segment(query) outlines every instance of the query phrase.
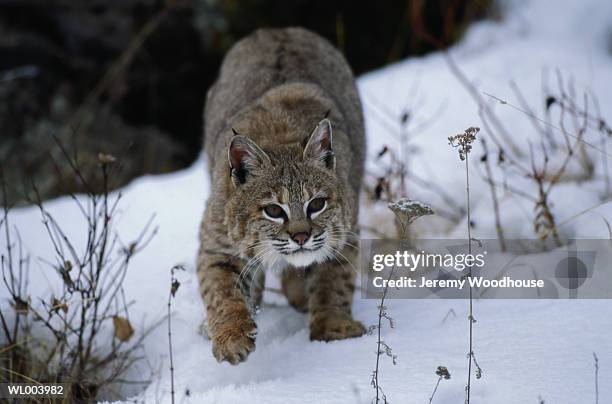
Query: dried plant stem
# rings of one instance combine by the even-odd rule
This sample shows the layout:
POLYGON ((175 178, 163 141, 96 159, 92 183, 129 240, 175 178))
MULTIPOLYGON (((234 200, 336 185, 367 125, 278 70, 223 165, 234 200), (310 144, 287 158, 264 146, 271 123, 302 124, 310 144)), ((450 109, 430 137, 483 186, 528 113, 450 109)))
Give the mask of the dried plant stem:
POLYGON ((595 404, 599 404, 599 386, 598 382, 599 366, 599 361, 597 356, 595 352, 593 352, 594 361, 595 375, 595 404))
POLYGON ((171 303, 174 296, 180 284, 175 276, 175 270, 181 267, 178 266, 174 266, 171 270, 171 285, 168 298, 167 307, 167 318, 168 340, 169 357, 170 367, 171 395, 171 403, 174 404, 175 402, 175 394, 174 371, 173 351, 172 336, 172 332, 171 303))
POLYGON ((373 386, 376 390, 375 403, 378 404, 382 397, 383 403, 387 403, 387 400, 379 384, 379 369, 380 359, 382 352, 381 348, 383 344, 381 336, 382 323, 382 319, 386 317, 384 305, 388 290, 389 281, 392 277, 394 270, 394 266, 390 271, 380 302, 378 314, 377 335, 377 344, 376 361, 375 368, 372 381, 373 386))
POLYGON ((485 168, 487 176, 486 180, 490 187, 491 194, 494 211, 495 222, 496 232, 499 240, 501 251, 504 252, 506 251, 506 246, 504 234, 500 216, 499 203, 496 189, 490 164, 488 150, 485 139, 483 137, 482 142, 484 150, 484 158, 485 168))
MULTIPOLYGON (((373 327, 377 329, 377 353, 375 369, 373 371, 371 384, 376 389, 375 403, 377 404, 381 401, 386 404, 387 399, 379 384, 379 371, 380 357, 383 352, 392 359, 395 366, 397 356, 393 354, 391 348, 381 339, 382 319, 384 318, 388 320, 391 328, 395 327, 393 321, 386 311, 385 301, 387 296, 389 285, 389 281, 393 276, 395 265, 390 269, 380 302, 378 316, 378 325, 373 327)), ((433 210, 427 205, 417 201, 403 198, 388 205, 389 209, 395 214, 400 229, 402 245, 406 248, 409 242, 408 233, 408 226, 415 220, 422 216, 434 214, 433 210)))
MULTIPOLYGON (((586 125, 578 134, 569 132, 560 125, 558 126, 541 118, 536 115, 513 104, 492 94, 484 92, 483 94, 497 101, 502 105, 506 105, 549 127, 558 131, 568 137, 575 139, 577 143, 581 143, 589 147, 594 150, 611 157, 609 153, 605 150, 600 148, 594 144, 585 140, 580 132, 586 130, 586 125)), ((584 111, 579 114, 583 115, 585 120, 589 118, 588 111, 584 111)))
MULTIPOLYGON (((471 284, 469 286, 469 340, 468 363, 468 372, 466 388, 466 404, 470 404, 471 382, 472 359, 473 353, 473 292, 471 284)), ((472 240, 471 231, 471 220, 470 197, 469 172, 469 153, 465 153, 466 184, 467 227, 468 241, 468 254, 472 254, 471 247, 472 240)), ((468 274, 468 278, 472 278, 472 267, 470 264, 468 274)))
MULTIPOLYGON (((550 167, 548 149, 543 141, 541 145, 544 160, 542 164, 536 164, 536 158, 533 147, 529 147, 529 163, 528 167, 511 155, 505 154, 504 150, 500 147, 500 166, 503 161, 503 167, 512 169, 514 174, 518 174, 531 180, 536 188, 535 198, 505 184, 504 188, 535 203, 535 215, 533 219, 534 234, 543 242, 543 247, 546 248, 546 240, 549 235, 556 247, 562 245, 562 239, 552 210, 551 191, 562 179, 570 162, 575 156, 579 156, 585 173, 589 179, 593 172, 593 164, 585 153, 585 145, 597 150, 607 157, 607 152, 584 140, 584 136, 588 128, 593 126, 595 121, 599 122, 597 128, 606 133, 612 132, 602 119, 597 120, 589 114, 588 96, 584 96, 584 107, 580 110, 572 100, 566 102, 567 96, 560 80, 561 97, 547 96, 547 112, 551 105, 557 105, 560 110, 559 124, 555 125, 535 115, 528 106, 516 84, 511 85, 522 106, 517 106, 492 94, 483 93, 487 96, 528 116, 536 132, 547 139, 549 129, 555 129, 563 134, 565 142, 564 155, 561 156, 560 165, 552 171, 550 167), (564 122, 566 118, 571 118, 574 124, 575 129, 573 133, 567 130, 564 122)), ((555 150, 558 156, 562 151, 555 143, 551 143, 550 149, 555 150)), ((497 186, 489 173, 489 167, 486 167, 489 184, 497 186)))
POLYGON ((170 368, 171 390, 171 402, 174 404, 175 402, 174 378, 174 374, 173 351, 172 341, 171 322, 171 301, 172 297, 170 296, 168 300, 168 318, 167 322, 168 326, 168 336, 169 354, 170 368))
MULTIPOLYGON (((489 106, 485 102, 480 93, 458 66, 457 64, 451 56, 449 52, 443 52, 444 56, 448 66, 453 75, 457 78, 477 104, 479 108, 479 113, 484 123, 487 119, 497 130, 497 132, 502 140, 508 147, 511 153, 519 159, 522 157, 522 150, 513 142, 512 137, 499 118, 494 114, 489 106)), ((493 135, 493 132, 489 131, 491 137, 498 147, 502 148, 503 144, 497 137, 493 135)))
MULTIPOLYGON (((544 189, 543 181, 536 177, 536 181, 538 188, 539 201, 536 203, 536 207, 540 209, 537 217, 541 217, 545 224, 546 228, 546 233, 541 233, 540 238, 544 237, 549 234, 551 235, 556 246, 561 246, 562 244, 558 231, 554 216, 550 208, 548 193, 544 189)), ((538 232, 539 223, 536 223, 536 232, 538 232)))
MULTIPOLYGON (((13 269, 12 256, 12 243, 10 235, 8 212, 9 214, 9 209, 7 197, 6 183, 5 181, 3 168, 0 164, 0 183, 2 187, 3 218, 0 222, 0 230, 3 225, 6 233, 5 235, 6 241, 6 259, 3 253, 2 256, 2 276, 8 288, 9 283, 6 281, 4 272, 5 264, 5 260, 7 260, 6 267, 13 269)), ((16 335, 10 331, 6 320, 0 309, 0 319, 4 333, 7 342, 6 346, 14 345, 16 342, 16 335)), ((9 270, 9 275, 13 277, 13 272, 9 270)), ((16 325, 19 318, 18 314, 16 317, 16 325)), ((13 279, 11 279, 11 285, 14 284, 13 279)))
MULTIPOLYGON (((465 163, 466 183, 466 199, 467 221, 468 255, 472 254, 471 244, 473 239, 471 233, 471 218, 470 195, 469 168, 469 155, 472 149, 472 143, 476 140, 476 136, 480 129, 475 127, 470 127, 464 131, 464 133, 451 136, 448 139, 450 146, 458 149, 459 159, 465 163)), ((471 381, 472 359, 475 362, 473 351, 473 324, 475 321, 473 315, 473 289, 470 283, 469 288, 469 314, 468 318, 469 324, 469 338, 468 365, 468 372, 467 381, 465 389, 465 403, 470 404, 471 381)), ((472 265, 468 265, 468 272, 467 276, 468 280, 472 278, 472 265)), ((480 378, 482 372, 479 366, 475 363, 477 370, 476 378, 480 378)))
MULTIPOLYGON (((607 199, 612 195, 612 190, 610 180, 610 171, 608 161, 608 155, 602 153, 602 165, 604 172, 604 183, 605 185, 604 198, 607 199)), ((601 150, 607 150, 607 138, 606 134, 601 134, 601 150)))
POLYGON ((431 404, 436 393, 440 383, 442 379, 442 376, 439 376, 437 380, 436 384, 432 393, 429 399, 429 404, 431 404))
MULTIPOLYGON (((149 230, 150 221, 137 238, 127 246, 123 246, 119 236, 113 230, 113 219, 121 196, 109 195, 110 166, 115 160, 114 156, 99 154, 98 159, 102 177, 102 189, 96 190, 85 180, 82 184, 85 196, 79 199, 75 194, 70 195, 83 216, 86 232, 84 251, 79 251, 57 219, 45 208, 36 184, 32 184, 34 196, 30 201, 40 212, 43 226, 55 254, 51 261, 41 260, 53 269, 61 282, 59 293, 35 301, 27 294, 28 260, 23 254, 21 239, 17 228, 15 245, 8 231, 8 203, 4 203, 4 217, 0 219, 0 228, 5 225, 8 256, 1 254, 2 279, 8 290, 16 313, 13 322, 13 331, 6 338, 12 348, 0 352, 7 357, 11 375, 25 374, 42 382, 59 382, 68 384, 68 399, 81 402, 95 399, 103 388, 109 388, 138 358, 134 354, 150 330, 145 331, 138 338, 133 338, 134 331, 129 321, 126 298, 123 289, 123 284, 131 259, 148 244, 155 232, 149 230), (108 322, 114 325, 114 336, 103 350, 98 342, 100 331, 108 322), (29 326, 30 318, 50 332, 50 338, 35 336, 29 326), (34 346, 44 346, 37 358, 26 345, 31 339, 34 346), (48 365, 56 362, 54 368, 48 365)), ((73 159, 56 137, 54 137, 74 176, 84 179, 83 172, 77 160, 73 159)), ((4 333, 10 332, 8 320, 0 311, 0 322, 4 333)), ((2 176, 0 171, 0 182, 4 182, 2 176)))
POLYGON ((381 351, 381 331, 382 317, 380 313, 382 309, 382 304, 383 304, 386 292, 386 287, 381 300, 381 305, 379 309, 378 321, 377 332, 377 348, 376 363, 374 373, 374 386, 376 393, 375 402, 378 404, 380 399, 379 396, 379 392, 380 388, 379 383, 379 367, 381 351))
POLYGON ((445 366, 438 366, 435 372, 435 373, 438 377, 436 384, 432 393, 429 399, 429 404, 431 404, 439 386, 442 379, 444 379, 448 380, 451 378, 451 374, 445 366))

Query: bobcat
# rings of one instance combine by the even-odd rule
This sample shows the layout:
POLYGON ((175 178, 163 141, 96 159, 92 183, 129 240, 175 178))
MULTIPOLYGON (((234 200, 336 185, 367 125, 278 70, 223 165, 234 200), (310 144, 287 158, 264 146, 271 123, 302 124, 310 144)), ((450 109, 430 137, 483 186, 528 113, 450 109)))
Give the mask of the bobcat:
POLYGON ((217 80, 207 95, 205 111, 205 142, 212 188, 201 225, 198 273, 200 288, 207 310, 208 331, 216 359, 234 364, 244 361, 255 348, 256 325, 252 316, 262 299, 264 269, 281 269, 282 289, 290 304, 298 310, 309 313, 310 339, 326 341, 361 336, 365 331, 363 325, 352 318, 351 309, 355 275, 353 264, 357 255, 357 236, 358 197, 363 170, 365 143, 361 106, 351 70, 342 56, 330 43, 312 32, 299 28, 259 30, 236 44, 225 57, 217 80))

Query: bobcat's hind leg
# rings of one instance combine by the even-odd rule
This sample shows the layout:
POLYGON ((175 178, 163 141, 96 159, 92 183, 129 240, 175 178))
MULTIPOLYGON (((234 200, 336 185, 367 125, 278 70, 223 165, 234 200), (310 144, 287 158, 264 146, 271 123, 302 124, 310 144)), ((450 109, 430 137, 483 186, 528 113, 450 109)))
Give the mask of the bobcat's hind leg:
POLYGON ((302 270, 291 268, 286 268, 281 275, 281 282, 282 290, 290 305, 300 312, 304 313, 308 311, 308 298, 306 292, 306 273, 302 270))

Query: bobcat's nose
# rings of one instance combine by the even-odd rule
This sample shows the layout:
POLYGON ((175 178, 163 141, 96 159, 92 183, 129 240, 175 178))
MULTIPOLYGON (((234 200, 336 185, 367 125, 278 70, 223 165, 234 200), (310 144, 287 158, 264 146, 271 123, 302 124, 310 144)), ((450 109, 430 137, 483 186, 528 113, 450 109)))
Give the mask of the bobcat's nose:
POLYGON ((291 234, 291 237, 298 245, 303 246, 307 241, 310 236, 310 232, 297 232, 299 233, 295 233, 291 234))

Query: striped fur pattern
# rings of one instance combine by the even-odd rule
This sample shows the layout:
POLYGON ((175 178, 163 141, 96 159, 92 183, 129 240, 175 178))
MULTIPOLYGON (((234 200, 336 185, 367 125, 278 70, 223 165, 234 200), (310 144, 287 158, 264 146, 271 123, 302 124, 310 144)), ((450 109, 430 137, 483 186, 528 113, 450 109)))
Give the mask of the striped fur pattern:
POLYGON ((280 270, 283 291, 291 305, 300 311, 309 313, 310 339, 327 341, 360 336, 365 330, 362 324, 352 318, 351 309, 356 271, 358 198, 364 163, 364 131, 360 103, 351 71, 343 57, 326 41, 315 34, 299 28, 257 30, 234 46, 225 58, 217 81, 208 93, 205 111, 205 144, 212 183, 212 190, 201 225, 198 273, 201 293, 207 309, 208 332, 212 340, 214 357, 235 364, 244 360, 254 350, 257 328, 254 318, 262 297, 265 272, 280 270))

